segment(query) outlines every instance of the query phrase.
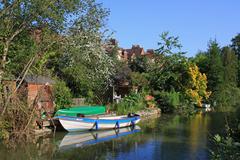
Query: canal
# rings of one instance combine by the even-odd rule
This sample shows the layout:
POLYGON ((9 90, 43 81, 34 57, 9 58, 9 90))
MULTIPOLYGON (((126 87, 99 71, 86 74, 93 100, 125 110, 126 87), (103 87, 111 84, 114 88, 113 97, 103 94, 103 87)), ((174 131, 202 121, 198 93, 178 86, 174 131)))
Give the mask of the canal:
POLYGON ((23 159, 65 159, 74 160, 81 159, 85 160, 90 159, 112 159, 121 160, 146 159, 171 160, 178 159, 182 160, 195 159, 210 159, 210 150, 213 149, 212 140, 213 135, 219 133, 223 133, 225 124, 224 123, 224 113, 199 113, 196 115, 189 118, 184 118, 178 115, 163 115, 159 118, 150 120, 146 120, 142 122, 134 128, 127 128, 116 131, 104 131, 88 133, 77 133, 57 132, 55 136, 38 139, 35 144, 32 144, 20 146, 14 151, 9 150, 2 145, 0 147, 0 159, 12 159, 16 160, 23 159))

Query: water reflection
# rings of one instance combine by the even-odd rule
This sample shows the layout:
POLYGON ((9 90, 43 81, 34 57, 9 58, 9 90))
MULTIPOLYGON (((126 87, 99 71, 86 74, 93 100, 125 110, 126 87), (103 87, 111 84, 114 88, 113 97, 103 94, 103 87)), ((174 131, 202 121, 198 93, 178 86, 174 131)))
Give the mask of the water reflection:
POLYGON ((121 128, 117 130, 105 130, 101 131, 85 132, 75 132, 69 133, 66 135, 64 137, 61 142, 59 146, 60 150, 64 150, 73 148, 84 147, 88 145, 93 145, 102 142, 109 141, 113 139, 129 135, 135 133, 140 132, 140 127, 138 126, 133 127, 121 128))

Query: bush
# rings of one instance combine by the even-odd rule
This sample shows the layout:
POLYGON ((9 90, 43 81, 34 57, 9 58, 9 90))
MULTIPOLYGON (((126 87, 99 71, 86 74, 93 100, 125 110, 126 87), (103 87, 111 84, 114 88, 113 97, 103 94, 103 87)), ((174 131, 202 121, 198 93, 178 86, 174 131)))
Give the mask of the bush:
POLYGON ((145 93, 141 92, 143 93, 136 93, 132 92, 131 94, 122 99, 122 101, 120 103, 116 104, 113 105, 113 111, 114 109, 117 113, 118 114, 122 114, 133 113, 143 109, 146 108, 145 95, 145 93))
POLYGON ((55 98, 56 110, 65 108, 69 106, 72 102, 72 95, 70 89, 67 87, 65 82, 63 81, 59 81, 60 80, 56 81, 56 82, 53 87, 54 97, 55 98))
POLYGON ((156 98, 157 102, 159 106, 163 112, 173 112, 175 108, 176 109, 180 104, 180 93, 178 92, 173 91, 169 92, 163 92, 165 91, 161 92, 156 91, 155 90, 154 95, 156 98))
POLYGON ((211 152, 212 158, 213 159, 239 159, 240 155, 240 111, 240 107, 237 107, 235 112, 227 114, 228 115, 224 117, 226 122, 226 133, 225 135, 221 135, 217 134, 213 137, 213 141, 215 146, 211 152))
POLYGON ((1 116, 0 121, 0 141, 2 139, 6 140, 4 139, 9 139, 9 135, 8 128, 10 128, 8 122, 6 122, 1 116))
POLYGON ((7 104, 6 105, 6 110, 4 114, 0 117, 0 139, 4 140, 3 142, 9 146, 7 147, 13 147, 13 148, 17 146, 16 144, 18 144, 24 142, 31 142, 33 139, 33 134, 34 123, 37 117, 36 116, 36 110, 35 103, 29 106, 26 102, 22 101, 21 101, 16 97, 15 97, 11 99, 11 101, 7 104))
POLYGON ((227 106, 231 107, 239 105, 240 93, 240 89, 234 86, 228 84, 224 84, 226 85, 221 86, 219 90, 218 91, 214 93, 213 98, 214 98, 213 100, 217 102, 219 106, 227 106))
POLYGON ((133 86, 136 86, 142 88, 147 88, 149 84, 148 80, 146 79, 147 75, 146 73, 133 72, 130 74, 131 80, 131 82, 133 86))

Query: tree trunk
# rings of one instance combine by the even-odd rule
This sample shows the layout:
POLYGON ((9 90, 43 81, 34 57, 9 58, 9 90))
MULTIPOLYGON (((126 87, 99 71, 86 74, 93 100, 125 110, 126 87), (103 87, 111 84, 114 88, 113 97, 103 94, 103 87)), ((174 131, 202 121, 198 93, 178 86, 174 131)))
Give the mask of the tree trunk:
POLYGON ((5 105, 6 96, 4 94, 3 78, 3 77, 5 73, 6 64, 8 51, 9 50, 9 46, 10 42, 8 41, 6 42, 5 42, 3 50, 3 53, 1 61, 0 72, 0 86, 1 84, 0 92, 1 106, 4 107, 5 105))

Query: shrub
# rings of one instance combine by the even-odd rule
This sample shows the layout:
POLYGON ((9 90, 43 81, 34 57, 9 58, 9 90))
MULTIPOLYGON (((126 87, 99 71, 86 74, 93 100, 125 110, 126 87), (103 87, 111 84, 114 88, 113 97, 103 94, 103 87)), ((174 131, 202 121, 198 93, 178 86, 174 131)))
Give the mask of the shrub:
POLYGON ((114 105, 113 108, 117 113, 118 114, 124 114, 136 112, 142 109, 146 108, 145 96, 143 92, 141 93, 135 93, 133 92, 128 95, 129 96, 124 97, 120 103, 114 105))
POLYGON ((60 80, 56 81, 56 82, 53 87, 54 97, 55 98, 56 110, 65 108, 69 106, 72 102, 72 97, 70 89, 67 87, 65 82, 63 81, 59 81, 60 80))
POLYGON ((133 72, 130 74, 132 85, 135 86, 142 88, 147 88, 149 83, 147 79, 145 78, 147 77, 146 73, 133 72))
POLYGON ((219 106, 225 107, 226 106, 230 107, 237 106, 239 105, 240 93, 240 89, 236 87, 229 84, 224 84, 226 85, 221 86, 219 90, 215 92, 213 96, 214 100, 216 100, 219 106))
POLYGON ((7 122, 2 118, 0 118, 0 141, 2 139, 6 140, 4 139, 9 139, 9 134, 8 130, 9 126, 8 122, 7 122))
POLYGON ((180 93, 178 92, 173 91, 169 92, 163 92, 165 91, 160 92, 156 91, 158 92, 154 92, 154 96, 156 97, 157 102, 159 106, 163 112, 173 112, 173 110, 177 108, 180 104, 180 93))

